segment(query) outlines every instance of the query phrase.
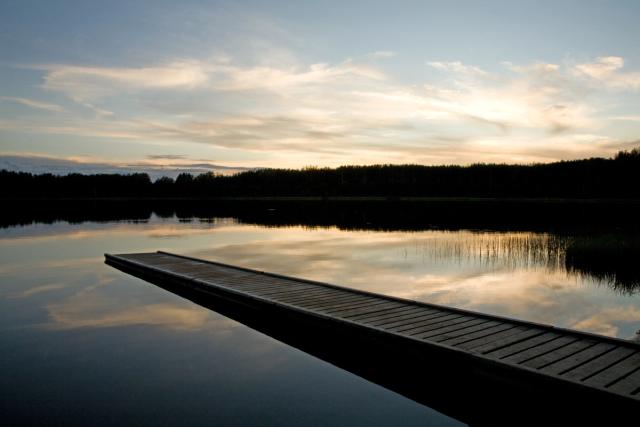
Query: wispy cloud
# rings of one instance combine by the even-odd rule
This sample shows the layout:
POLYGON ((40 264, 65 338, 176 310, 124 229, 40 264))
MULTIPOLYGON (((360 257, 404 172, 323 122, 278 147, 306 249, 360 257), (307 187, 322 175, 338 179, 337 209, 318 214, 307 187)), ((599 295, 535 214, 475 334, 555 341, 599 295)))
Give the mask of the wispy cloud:
POLYGON ((280 68, 269 66, 241 67, 235 66, 218 66, 213 68, 217 78, 212 85, 214 89, 223 91, 272 90, 281 90, 289 88, 314 85, 332 84, 348 81, 353 84, 353 79, 360 79, 385 80, 385 74, 372 67, 348 60, 336 65, 321 63, 313 64, 306 68, 291 67, 285 68, 280 68))
POLYGON ((36 109, 54 112, 63 112, 64 108, 59 105, 35 100, 26 98, 16 97, 11 97, 1 96, 0 100, 13 102, 21 104, 36 109))
POLYGON ((313 64, 307 67, 262 65, 243 67, 231 64, 226 57, 218 60, 207 62, 192 60, 138 68, 87 67, 83 66, 54 64, 31 67, 45 71, 43 88, 64 93, 72 98, 85 100, 111 94, 115 91, 140 90, 209 88, 220 91, 271 90, 333 82, 350 78, 362 78, 380 80, 386 78, 382 72, 371 67, 348 60, 335 65, 320 63, 313 64))
POLYGON ((594 62, 579 64, 574 67, 576 74, 586 76, 608 87, 620 89, 625 89, 640 90, 640 72, 624 72, 620 71, 624 66, 625 63, 624 58, 616 56, 609 56, 605 57, 598 57, 594 62))
POLYGON ((434 61, 430 61, 426 63, 432 67, 439 70, 444 71, 456 73, 474 74, 481 75, 486 75, 487 73, 478 67, 466 65, 461 62, 457 61, 450 62, 434 61))
MULTIPOLYGON (((30 132, 132 140, 137 142, 178 146, 185 143, 204 144, 238 153, 260 153, 269 155, 259 167, 271 164, 278 158, 277 166, 300 166, 309 164, 308 155, 313 152, 313 164, 412 162, 451 163, 481 161, 544 161, 592 155, 609 155, 614 142, 625 143, 626 139, 609 135, 601 131, 613 115, 604 113, 593 82, 613 77, 619 81, 632 82, 634 74, 619 72, 624 62, 613 57, 599 58, 588 64, 557 64, 542 62, 523 64, 503 63, 503 70, 490 71, 459 61, 427 61, 424 84, 404 84, 378 67, 349 59, 333 64, 320 63, 304 65, 293 59, 245 64, 226 56, 205 61, 193 59, 135 68, 109 68, 62 65, 44 66, 44 88, 60 92, 98 112, 94 120, 70 116, 56 122, 33 119, 5 119, 0 127, 30 132), (121 110, 118 103, 124 100, 146 106, 144 111, 121 110)), ((389 58, 389 53, 381 51, 370 55, 389 58)))
POLYGON ((172 62, 165 65, 134 68, 89 67, 85 66, 56 64, 36 66, 31 68, 45 70, 43 88, 65 93, 74 99, 90 99, 100 95, 104 95, 115 89, 146 89, 195 88, 207 82, 208 76, 203 66, 197 61, 172 62))
POLYGON ((183 330, 192 330, 202 328, 207 322, 210 316, 207 312, 198 308, 185 307, 169 304, 149 304, 133 307, 122 307, 117 304, 118 309, 113 309, 113 305, 108 307, 109 302, 96 296, 84 295, 76 295, 58 304, 52 304, 47 307, 51 322, 49 326, 55 329, 92 328, 101 328, 134 325, 150 325, 183 330))
MULTIPOLYGON (((584 319, 576 320, 572 327, 577 329, 590 331, 595 333, 613 336, 619 335, 619 325, 626 323, 637 324, 640 320, 640 309, 633 306, 614 306, 603 310, 584 319)), ((628 339, 633 337, 624 337, 628 339)))
POLYGON ((68 285, 61 283, 52 283, 50 284, 42 285, 30 288, 14 294, 9 295, 9 298, 15 298, 19 299, 32 297, 32 296, 43 293, 62 289, 66 288, 68 285))

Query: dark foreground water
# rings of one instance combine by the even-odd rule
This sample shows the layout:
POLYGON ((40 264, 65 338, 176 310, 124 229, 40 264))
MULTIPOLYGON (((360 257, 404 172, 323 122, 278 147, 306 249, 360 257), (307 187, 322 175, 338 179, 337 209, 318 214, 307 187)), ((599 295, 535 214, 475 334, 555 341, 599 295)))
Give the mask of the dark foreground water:
POLYGON ((103 265, 103 253, 165 250, 265 270, 335 283, 376 292, 626 338, 640 328, 639 280, 623 257, 635 248, 634 234, 624 230, 562 232, 538 227, 509 229, 467 227, 443 229, 434 225, 411 229, 341 226, 318 227, 313 223, 274 227, 274 211, 267 209, 269 221, 246 224, 232 217, 178 217, 166 212, 132 220, 6 224, 0 231, 0 387, 3 424, 89 425, 112 424, 253 426, 318 425, 372 426, 377 425, 459 425, 457 421, 150 284, 103 265))

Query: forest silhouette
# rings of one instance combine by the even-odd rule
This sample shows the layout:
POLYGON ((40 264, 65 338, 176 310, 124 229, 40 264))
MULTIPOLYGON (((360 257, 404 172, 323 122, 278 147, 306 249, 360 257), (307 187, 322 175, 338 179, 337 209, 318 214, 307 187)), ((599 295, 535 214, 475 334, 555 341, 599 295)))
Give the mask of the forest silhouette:
POLYGON ((275 169, 259 169, 231 175, 208 173, 195 176, 185 173, 181 174, 175 179, 164 177, 152 181, 147 174, 137 173, 127 175, 113 174, 82 175, 74 173, 66 175, 37 174, 0 170, 1 196, 6 199, 39 198, 157 198, 274 197, 434 197, 527 198, 640 198, 640 148, 628 151, 621 151, 612 158, 596 158, 540 164, 521 165, 509 164, 477 164, 466 166, 379 165, 365 166, 345 166, 333 168, 275 169))

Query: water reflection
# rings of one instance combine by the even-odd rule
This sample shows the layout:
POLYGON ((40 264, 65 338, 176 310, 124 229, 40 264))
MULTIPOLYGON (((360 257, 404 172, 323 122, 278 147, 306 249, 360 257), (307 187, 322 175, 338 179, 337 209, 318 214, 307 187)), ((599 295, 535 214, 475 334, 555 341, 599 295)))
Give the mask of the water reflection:
POLYGON ((12 298, 61 293, 68 284, 65 280, 78 283, 89 282, 95 284, 47 305, 50 321, 61 327, 133 324, 162 324, 177 328, 196 328, 205 321, 200 315, 194 315, 184 308, 176 311, 162 305, 142 305, 140 298, 122 302, 108 299, 113 293, 107 289, 111 273, 101 272, 99 276, 85 266, 100 262, 102 252, 120 252, 128 248, 138 251, 168 250, 245 266, 324 281, 406 298, 453 306, 622 337, 632 337, 640 320, 637 278, 608 274, 591 274, 597 264, 578 265, 577 248, 600 248, 592 242, 598 237, 534 232, 458 231, 431 230, 419 232, 393 232, 347 231, 332 227, 321 228, 293 227, 268 228, 242 224, 232 219, 180 222, 175 218, 153 217, 144 222, 93 223, 78 225, 55 224, 49 228, 41 226, 6 229, 1 232, 0 247, 6 255, 0 271, 10 277, 31 276, 33 288, 3 290, 12 298), (51 283, 51 274, 61 275, 62 280, 51 283))
POLYGON ((253 331, 229 319, 103 265, 102 252, 152 250, 160 247, 186 253, 208 248, 277 237, 270 231, 224 222, 178 224, 174 219, 153 218, 143 223, 131 222, 39 225, 0 230, 0 341, 3 349, 0 360, 3 425, 55 424, 59 425, 97 425, 131 424, 142 425, 210 425, 213 419, 217 425, 389 425, 400 418, 407 425, 460 425, 439 413, 358 378, 253 331))
MULTIPOLYGON (((360 425, 389 424, 401 413, 407 424, 421 424, 425 417, 435 425, 452 422, 440 415, 322 365, 261 336, 252 334, 235 322, 102 265, 103 253, 165 250, 403 297, 622 337, 632 336, 640 322, 640 302, 636 275, 604 274, 593 257, 606 248, 622 261, 621 251, 633 254, 635 234, 628 231, 588 233, 578 230, 510 230, 449 228, 381 231, 328 224, 287 225, 290 218, 268 226, 227 217, 192 218, 188 221, 152 214, 122 221, 33 224, 0 229, 0 338, 6 351, 0 360, 3 371, 2 391, 12 390, 11 404, 22 414, 35 413, 26 402, 35 402, 52 413, 63 407, 60 423, 83 419, 81 413, 70 414, 80 401, 90 414, 102 413, 99 404, 90 399, 98 384, 113 384, 97 392, 114 413, 131 415, 141 408, 159 410, 158 418, 148 415, 148 420, 184 420, 194 411, 203 416, 194 423, 208 424, 212 416, 221 417, 221 424, 251 424, 283 417, 291 424, 314 424, 320 411, 326 424, 360 425), (262 419, 251 419, 245 408, 247 402, 269 401, 274 409, 256 408, 262 419), (305 408, 302 419, 272 396, 284 396, 305 408), (191 412, 176 407, 176 402, 193 399, 191 412), (337 413, 317 406, 317 400, 342 408, 337 413), (602 245, 593 240, 605 235, 609 245, 602 245), (132 407, 123 402, 122 396, 132 396, 132 407), (144 396, 159 394, 162 404, 144 396), (313 387, 300 378, 314 377, 313 387), (364 417, 358 410, 373 411, 364 417), (212 407, 211 400, 223 403, 212 407), (194 399, 194 389, 202 393, 194 399)), ((278 212, 268 214, 274 223, 278 212)))
POLYGON ((631 337, 637 328, 638 297, 629 293, 621 293, 606 286, 608 282, 564 268, 564 262, 559 253, 530 242, 545 242, 549 237, 522 233, 502 236, 491 233, 456 232, 388 233, 347 232, 329 229, 321 230, 287 229, 287 239, 266 239, 240 244, 232 244, 191 252, 194 256, 244 265, 259 269, 269 266, 272 271, 329 282, 410 299, 441 304, 622 337, 631 337), (599 317, 600 323, 588 322, 595 314, 606 310, 607 315, 599 317), (526 245, 513 245, 523 241, 526 245))
MULTIPOLYGON (((172 202, 144 201, 103 202, 97 201, 73 202, 19 203, 0 213, 0 227, 4 227, 7 234, 43 236, 55 236, 58 227, 66 237, 70 231, 57 221, 62 220, 85 225, 74 232, 77 239, 89 233, 105 232, 104 224, 90 221, 126 220, 137 225, 160 221, 166 226, 155 229, 153 236, 159 239, 180 239, 208 228, 229 223, 252 224, 264 227, 334 228, 345 231, 442 231, 437 244, 431 247, 429 255, 449 259, 459 257, 464 264, 470 257, 496 268, 499 263, 511 268, 534 266, 548 265, 551 270, 564 270, 576 275, 584 275, 621 293, 634 294, 640 287, 640 274, 634 263, 640 254, 640 204, 635 202, 601 201, 492 201, 368 202, 240 201, 230 202, 205 200, 172 202), (474 229, 474 233, 455 233, 474 229), (30 226, 14 227, 19 224, 30 226)), ((108 232, 126 234, 126 227, 117 228, 110 223, 108 232)))

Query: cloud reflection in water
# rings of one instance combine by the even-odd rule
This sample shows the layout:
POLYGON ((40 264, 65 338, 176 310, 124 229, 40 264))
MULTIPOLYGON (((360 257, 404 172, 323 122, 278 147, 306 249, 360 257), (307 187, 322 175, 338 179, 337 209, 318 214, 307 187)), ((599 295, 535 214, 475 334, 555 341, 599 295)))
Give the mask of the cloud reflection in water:
POLYGON ((0 247, 10 248, 18 254, 38 249, 39 255, 31 264, 22 263, 7 252, 0 267, 5 275, 15 278, 18 284, 3 290, 3 295, 43 297, 49 325, 58 328, 148 325, 185 330, 211 327, 208 313, 185 301, 179 301, 150 286, 141 286, 138 281, 101 265, 101 253, 109 252, 153 251, 161 249, 279 273, 319 280, 401 297, 624 337, 632 335, 639 320, 640 302, 637 295, 616 292, 600 279, 566 269, 556 237, 544 233, 518 232, 433 231, 407 232, 346 231, 335 228, 312 228, 298 227, 270 228, 238 224, 233 221, 224 221, 179 223, 175 220, 153 219, 144 223, 108 223, 91 226, 79 225, 56 226, 39 234, 27 228, 0 239, 0 247), (52 283, 64 283, 65 287, 55 287, 52 283))

